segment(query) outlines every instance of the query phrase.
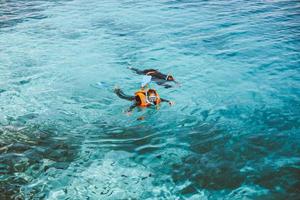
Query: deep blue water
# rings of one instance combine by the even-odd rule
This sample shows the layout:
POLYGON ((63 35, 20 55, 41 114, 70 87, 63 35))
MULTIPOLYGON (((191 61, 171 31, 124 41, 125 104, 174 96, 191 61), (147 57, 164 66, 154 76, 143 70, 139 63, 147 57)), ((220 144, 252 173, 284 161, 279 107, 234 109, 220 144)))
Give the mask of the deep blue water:
POLYGON ((1 0, 0 5, 0 199, 229 199, 299 199, 300 192, 300 2, 289 0, 225 0, 100 0, 52 0, 1 0), (162 97, 176 101, 174 106, 162 105, 160 109, 135 110, 131 117, 123 114, 131 103, 118 98, 111 89, 115 85, 121 87, 125 93, 132 94, 139 88, 141 77, 128 70, 129 65, 140 69, 155 68, 165 73, 172 73, 182 86, 168 89, 152 84, 162 97), (93 87, 99 80, 111 86, 101 89, 93 87), (144 115, 145 121, 136 120, 144 115))

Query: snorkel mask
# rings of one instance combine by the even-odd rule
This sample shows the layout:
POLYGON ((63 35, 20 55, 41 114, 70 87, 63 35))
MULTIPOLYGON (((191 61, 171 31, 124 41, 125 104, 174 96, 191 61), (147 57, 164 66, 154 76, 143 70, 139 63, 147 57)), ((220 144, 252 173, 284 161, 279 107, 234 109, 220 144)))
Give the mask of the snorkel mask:
POLYGON ((151 89, 149 89, 146 93, 146 101, 151 104, 154 105, 156 104, 157 98, 155 91, 151 89))
POLYGON ((153 97, 153 95, 151 95, 148 97, 149 101, 149 102, 154 103, 156 102, 157 98, 155 95, 155 93, 153 97))

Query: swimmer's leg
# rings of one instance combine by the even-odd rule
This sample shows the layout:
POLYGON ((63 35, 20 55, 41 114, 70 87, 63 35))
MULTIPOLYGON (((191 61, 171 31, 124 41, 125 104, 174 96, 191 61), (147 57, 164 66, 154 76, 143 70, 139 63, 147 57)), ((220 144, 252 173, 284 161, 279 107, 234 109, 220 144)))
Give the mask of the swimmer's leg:
POLYGON ((127 68, 135 72, 140 75, 143 75, 145 73, 143 71, 132 67, 129 67, 127 68))
POLYGON ((154 69, 139 70, 139 69, 131 67, 128 67, 128 69, 130 69, 140 75, 147 75, 151 76, 157 73, 158 73, 158 71, 154 69))
POLYGON ((115 88, 114 91, 117 95, 119 97, 122 99, 123 99, 131 101, 135 100, 135 97, 134 96, 130 96, 125 94, 124 93, 120 88, 115 88))
POLYGON ((166 88, 167 89, 172 87, 172 86, 168 84, 165 84, 163 85, 165 89, 166 88))

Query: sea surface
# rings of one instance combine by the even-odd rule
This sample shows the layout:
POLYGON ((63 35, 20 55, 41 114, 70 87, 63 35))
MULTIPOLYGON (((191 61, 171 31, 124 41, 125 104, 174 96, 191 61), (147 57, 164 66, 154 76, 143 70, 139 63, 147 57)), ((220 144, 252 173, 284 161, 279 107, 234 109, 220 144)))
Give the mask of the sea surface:
POLYGON ((295 0, 79 0, 0 0, 0 199, 62 199, 93 199, 97 200, 136 199, 248 200, 253 199, 265 200, 282 199, 295 200, 300 198, 300 1, 295 0), (161 97, 175 101, 175 105, 162 104, 160 109, 137 109, 129 116, 124 113, 132 103, 117 97, 113 92, 113 87, 119 87, 127 94, 133 95, 139 88, 142 77, 129 70, 129 66, 141 69, 153 68, 174 76, 182 85, 167 89, 151 82, 150 87, 157 89, 161 97), (143 115, 144 120, 136 120, 143 115))

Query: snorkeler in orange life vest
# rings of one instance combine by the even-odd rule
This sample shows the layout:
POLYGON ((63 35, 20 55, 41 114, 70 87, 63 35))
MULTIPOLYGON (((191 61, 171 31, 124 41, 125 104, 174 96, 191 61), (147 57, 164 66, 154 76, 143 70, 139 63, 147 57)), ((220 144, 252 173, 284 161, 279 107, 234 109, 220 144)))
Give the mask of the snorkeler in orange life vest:
POLYGON ((175 104, 174 103, 174 102, 164 99, 160 97, 156 90, 152 89, 146 89, 146 88, 151 80, 151 78, 150 76, 150 80, 143 80, 142 86, 141 89, 136 92, 134 96, 130 96, 123 93, 123 91, 119 88, 115 88, 114 91, 120 98, 125 99, 131 101, 133 101, 133 103, 130 107, 127 112, 131 112, 135 107, 141 107, 143 108, 153 106, 157 106, 162 102, 167 102, 171 105, 175 104))

